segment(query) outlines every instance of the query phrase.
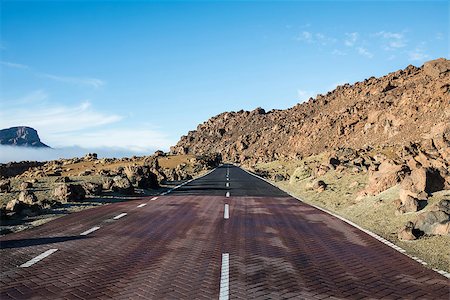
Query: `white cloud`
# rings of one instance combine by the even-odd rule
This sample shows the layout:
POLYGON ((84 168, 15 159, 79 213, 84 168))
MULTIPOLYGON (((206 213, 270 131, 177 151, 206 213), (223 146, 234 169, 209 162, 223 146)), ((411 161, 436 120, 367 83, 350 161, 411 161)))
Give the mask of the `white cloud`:
POLYGON ((409 57, 410 60, 415 61, 420 61, 425 60, 429 58, 429 55, 425 53, 423 49, 419 48, 415 48, 415 49, 411 51, 408 53, 409 57))
POLYGON ((0 128, 7 128, 15 126, 30 126, 37 130, 43 142, 53 147, 60 147, 77 146, 87 148, 119 148, 134 152, 141 152, 153 150, 157 148, 167 150, 173 142, 168 139, 166 135, 147 124, 135 128, 123 124, 124 116, 95 110, 89 100, 71 106, 55 104, 48 101, 48 95, 43 91, 38 90, 28 94, 17 100, 23 102, 28 100, 28 105, 10 105, 8 100, 0 102, 2 109, 0 113, 0 128))
POLYGON ((391 50, 406 47, 407 43, 406 41, 403 33, 381 31, 374 34, 379 37, 383 40, 383 46, 382 46, 384 50, 391 50))
POLYGON ((63 139, 67 142, 63 146, 78 145, 91 148, 119 148, 126 149, 133 152, 147 152, 151 150, 162 149, 168 149, 174 142, 169 141, 165 134, 162 133, 155 130, 144 128, 132 128, 108 129, 93 130, 80 132, 58 133, 52 134, 51 139, 53 141, 52 145, 62 146, 57 143, 58 140, 63 139))
POLYGON ((29 66, 22 64, 16 63, 5 61, 0 61, 0 64, 7 67, 21 69, 29 69, 29 66))
POLYGON ((347 53, 342 51, 338 49, 334 49, 332 52, 332 55, 343 56, 347 55, 347 53))
POLYGON ((363 47, 358 47, 356 48, 358 52, 358 54, 360 54, 362 56, 369 58, 373 58, 373 54, 365 48, 363 47))
POLYGON ((50 74, 40 73, 39 76, 42 77, 56 81, 66 83, 78 85, 82 85, 89 86, 96 88, 98 88, 106 84, 103 80, 95 78, 72 77, 59 76, 50 74))
POLYGON ((40 128, 43 133, 58 132, 65 132, 76 131, 114 123, 121 120, 121 116, 113 114, 107 114, 95 111, 91 108, 91 104, 86 101, 74 106, 66 106, 51 104, 39 105, 15 108, 13 107, 9 109, 5 106, 0 112, 0 128, 22 125, 26 125, 37 128, 40 128))
POLYGON ((323 46, 325 46, 336 42, 336 38, 329 37, 322 33, 314 33, 307 31, 303 31, 295 38, 297 41, 304 42, 310 44, 319 44, 323 46))
POLYGON ((346 39, 344 40, 344 44, 349 47, 353 47, 357 41, 359 37, 359 36, 358 32, 353 32, 351 33, 346 33, 346 39))
POLYGON ((439 32, 435 34, 435 39, 438 40, 443 40, 444 39, 444 35, 440 32, 439 32))

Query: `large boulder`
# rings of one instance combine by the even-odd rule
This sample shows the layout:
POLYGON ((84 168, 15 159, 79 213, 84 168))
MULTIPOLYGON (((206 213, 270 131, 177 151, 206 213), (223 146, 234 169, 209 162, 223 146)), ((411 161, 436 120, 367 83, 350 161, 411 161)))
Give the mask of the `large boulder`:
POLYGON ((114 183, 113 179, 112 179, 108 177, 103 177, 102 180, 102 189, 105 190, 111 190, 114 183))
POLYGON ((445 58, 440 58, 438 59, 426 62, 423 67, 425 74, 426 74, 433 77, 439 77, 440 75, 450 71, 450 60, 444 59, 445 58))
POLYGON ((60 184, 55 187, 53 194, 61 203, 63 203, 81 201, 85 199, 86 193, 84 189, 81 185, 75 184, 60 184))
POLYGON ((157 175, 150 171, 150 166, 127 166, 124 171, 127 177, 131 182, 133 184, 140 188, 151 189, 159 187, 157 175))
POLYGON ((134 188, 132 184, 128 178, 124 176, 115 176, 113 179, 113 181, 112 190, 121 194, 127 195, 131 195, 134 194, 134 188))
POLYGON ((6 211, 14 212, 15 213, 22 216, 34 216, 38 214, 42 211, 42 207, 38 203, 30 204, 21 201, 16 199, 13 199, 8 202, 6 206, 6 211))
POLYGON ((405 225, 402 229, 398 231, 397 235, 400 240, 408 241, 415 240, 416 238, 416 237, 413 233, 414 228, 414 224, 411 222, 409 222, 405 224, 405 225))
POLYGON ((102 185, 97 183, 89 182, 84 182, 81 184, 87 195, 100 195, 102 192, 102 185))
POLYGON ((446 235, 450 233, 448 230, 449 228, 450 216, 442 211, 429 211, 421 214, 417 217, 414 223, 414 227, 419 230, 426 234, 431 235, 437 234, 446 235))
POLYGON ((3 193, 9 193, 11 190, 11 185, 10 180, 6 180, 8 179, 4 180, 0 180, 0 192, 3 193))
POLYGON ((23 190, 25 191, 21 191, 18 198, 19 201, 28 204, 33 204, 37 202, 38 202, 38 200, 36 196, 31 192, 27 190, 23 190))
POLYGON ((407 193, 402 193, 401 191, 400 196, 399 202, 395 202, 396 208, 396 214, 403 214, 412 212, 416 212, 419 210, 420 204, 420 200, 414 197, 407 193))
POLYGON ((409 173, 409 168, 405 165, 401 164, 397 164, 390 160, 386 160, 381 163, 377 171, 369 173, 369 181, 367 186, 366 191, 369 195, 375 195, 391 187, 396 185, 402 181, 409 173))
POLYGON ((20 185, 20 190, 25 190, 29 189, 33 187, 33 184, 30 182, 22 182, 20 185))
POLYGON ((435 169, 431 168, 419 168, 412 170, 409 176, 405 177, 401 184, 401 188, 418 194, 423 193, 430 194, 437 191, 442 190, 445 186, 445 179, 441 176, 439 171, 435 169))

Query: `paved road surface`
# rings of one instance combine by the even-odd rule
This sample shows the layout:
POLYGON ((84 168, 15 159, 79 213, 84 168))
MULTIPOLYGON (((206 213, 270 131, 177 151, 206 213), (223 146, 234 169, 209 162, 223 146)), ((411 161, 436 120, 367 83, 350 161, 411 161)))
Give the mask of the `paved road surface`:
POLYGON ((73 214, 28 231, 1 237, 1 258, 0 299, 195 299, 450 299, 449 280, 426 268, 366 234, 334 217, 302 203, 263 181, 234 166, 222 166, 203 178, 193 181, 168 195, 108 205, 73 214))

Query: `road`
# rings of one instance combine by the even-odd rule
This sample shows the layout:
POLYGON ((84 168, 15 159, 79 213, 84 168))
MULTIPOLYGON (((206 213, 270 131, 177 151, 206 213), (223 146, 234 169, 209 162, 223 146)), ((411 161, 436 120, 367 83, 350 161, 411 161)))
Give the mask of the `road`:
POLYGON ((190 182, 166 195, 106 205, 66 216, 30 230, 1 237, 1 274, 0 299, 223 299, 449 299, 450 295, 448 279, 389 247, 365 233, 326 213, 300 202, 262 180, 250 175, 238 167, 225 165, 199 179, 190 182))

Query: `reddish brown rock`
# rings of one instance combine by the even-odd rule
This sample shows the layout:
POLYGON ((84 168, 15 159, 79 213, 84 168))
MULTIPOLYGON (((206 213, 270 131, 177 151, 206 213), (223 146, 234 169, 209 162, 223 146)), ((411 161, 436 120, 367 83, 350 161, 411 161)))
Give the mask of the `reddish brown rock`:
POLYGON ((82 186, 77 184, 58 184, 54 190, 53 194, 61 203, 65 203, 75 201, 81 201, 85 199, 86 193, 82 186))
POLYGON ((369 174, 369 181, 366 190, 369 195, 375 195, 401 182, 405 176, 409 173, 409 168, 405 165, 401 165, 397 164, 390 160, 386 160, 379 166, 379 170, 377 172, 373 172, 369 174))
POLYGON ((445 230, 447 229, 450 221, 450 216, 442 211, 429 211, 421 214, 417 217, 414 223, 414 227, 419 230, 426 234, 431 235, 435 234, 439 232, 444 232, 445 235, 449 232, 445 230))
POLYGON ((400 240, 408 241, 415 240, 416 238, 416 237, 413 233, 414 228, 414 224, 412 222, 408 222, 402 229, 398 231, 397 235, 400 240))
MULTIPOLYGON (((171 148, 171 153, 220 153, 224 160, 241 162, 244 158, 247 164, 321 153, 337 146, 358 149, 362 148, 366 145, 379 146, 388 143, 392 145, 407 146, 412 142, 419 141, 437 124, 448 124, 449 115, 448 108, 449 99, 448 93, 450 78, 448 70, 449 61, 445 58, 425 63, 421 68, 411 66, 379 78, 373 77, 351 85, 347 83, 324 95, 319 95, 315 98, 285 110, 264 111, 260 109, 249 111, 226 112, 209 119, 181 138, 177 145, 171 148)), ((441 150, 445 141, 442 137, 432 138, 432 144, 424 145, 424 150, 431 152, 427 159, 435 160, 437 152, 442 157, 446 152, 441 150)))

